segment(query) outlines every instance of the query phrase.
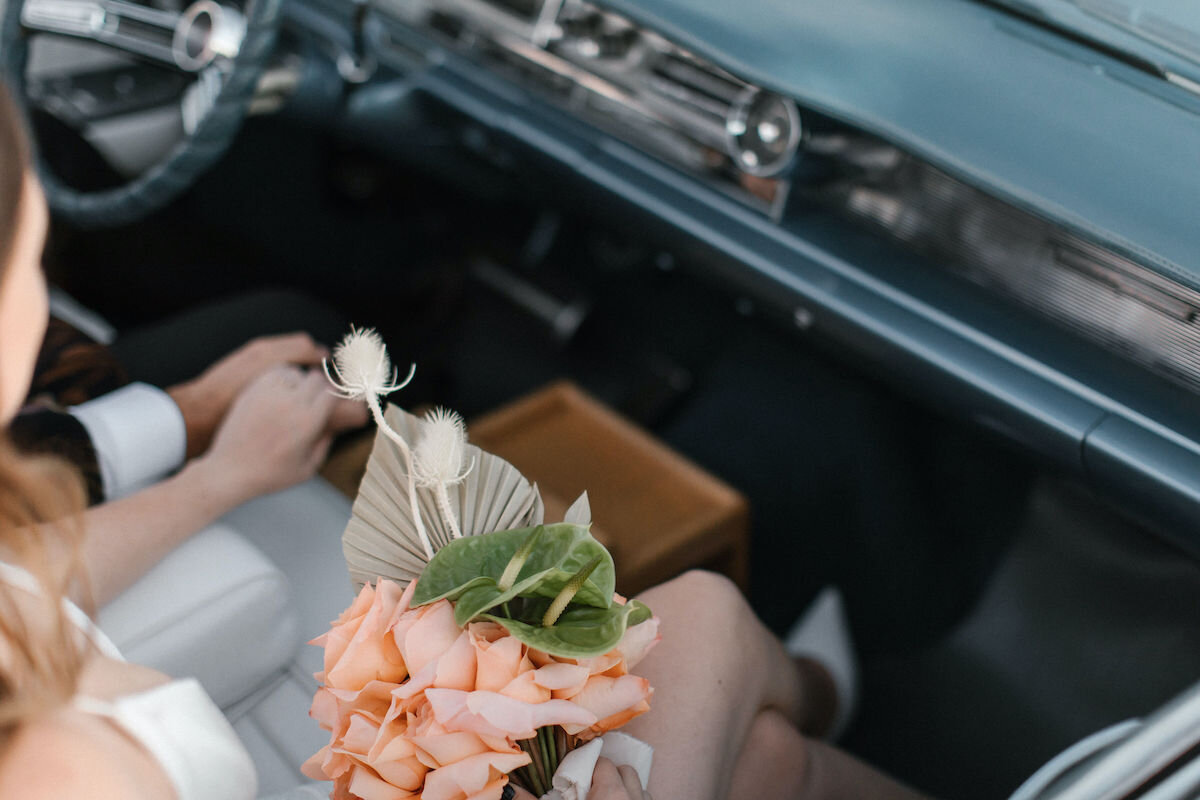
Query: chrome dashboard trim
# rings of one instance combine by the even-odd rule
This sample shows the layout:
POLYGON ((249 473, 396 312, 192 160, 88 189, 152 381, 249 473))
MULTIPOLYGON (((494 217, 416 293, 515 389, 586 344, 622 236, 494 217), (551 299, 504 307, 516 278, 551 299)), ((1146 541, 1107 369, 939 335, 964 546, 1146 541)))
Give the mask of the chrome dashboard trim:
POLYGON ((788 170, 800 149, 804 130, 795 101, 765 91, 626 18, 583 0, 530 0, 535 10, 523 17, 506 7, 519 0, 372 0, 373 6, 384 18, 391 18, 500 73, 513 82, 550 100, 613 136, 633 143, 706 181, 721 184, 726 192, 767 215, 775 212, 789 185, 788 170), (764 99, 784 109, 770 125, 760 126, 768 140, 765 150, 755 138, 761 130, 748 131, 744 121, 764 99), (752 143, 770 157, 761 160, 752 143))

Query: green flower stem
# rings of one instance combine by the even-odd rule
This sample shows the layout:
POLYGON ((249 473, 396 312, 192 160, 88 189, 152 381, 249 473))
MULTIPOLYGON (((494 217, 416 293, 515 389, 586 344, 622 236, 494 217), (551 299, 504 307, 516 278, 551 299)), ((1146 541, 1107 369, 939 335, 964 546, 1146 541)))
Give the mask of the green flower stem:
POLYGON ((546 750, 548 775, 552 782, 553 775, 557 770, 558 763, 557 752, 554 741, 553 727, 548 726, 541 729, 543 744, 546 750))
POLYGON ((602 556, 596 556, 576 573, 567 583, 558 594, 545 614, 542 621, 542 627, 552 627, 557 621, 573 598, 580 590, 592 572, 602 561, 602 556))
POLYGON ((530 776, 533 780, 533 788, 538 797, 546 793, 547 789, 543 780, 544 768, 541 759, 541 753, 536 738, 522 740, 522 747, 530 753, 533 762, 529 765, 530 776))
POLYGON ((556 765, 556 772, 558 766, 569 751, 566 732, 561 726, 555 726, 554 730, 557 762, 556 765))
POLYGON ((548 743, 550 730, 549 727, 543 727, 538 730, 538 738, 539 744, 542 754, 544 770, 544 782, 547 787, 552 786, 552 777, 556 768, 552 760, 550 750, 548 743))
POLYGON ((562 760, 565 755, 565 750, 560 743, 561 733, 561 727, 556 726, 550 730, 549 739, 553 756, 555 773, 561 764, 562 760))
POLYGON ((527 790, 540 796, 536 787, 531 766, 527 765, 516 770, 517 777, 520 779, 520 785, 527 790))
POLYGON ((519 574, 532 552, 544 529, 542 526, 537 526, 509 561, 497 584, 499 589, 503 592, 509 591, 518 578, 519 574))

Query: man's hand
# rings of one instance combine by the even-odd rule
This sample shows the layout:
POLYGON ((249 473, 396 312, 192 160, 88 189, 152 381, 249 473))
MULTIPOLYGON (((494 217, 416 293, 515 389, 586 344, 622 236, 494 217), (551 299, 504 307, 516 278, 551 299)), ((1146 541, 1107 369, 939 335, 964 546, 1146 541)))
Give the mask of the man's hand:
MULTIPOLYGON (((207 450, 215 433, 236 397, 248 383, 268 370, 279 365, 314 366, 329 355, 327 349, 317 344, 306 333, 293 333, 254 339, 218 361, 193 380, 167 388, 167 392, 179 407, 184 419, 187 433, 187 457, 192 458, 207 450)), ((352 427, 354 416, 340 409, 342 428, 352 427)))
POLYGON ((319 372, 305 372, 292 366, 280 366, 269 370, 250 383, 235 400, 214 438, 211 448, 198 462, 219 478, 222 493, 231 493, 236 503, 289 487, 312 476, 326 455, 332 437, 350 416, 355 424, 362 424, 365 410, 352 415, 354 403, 335 397, 329 389, 325 376, 319 372))

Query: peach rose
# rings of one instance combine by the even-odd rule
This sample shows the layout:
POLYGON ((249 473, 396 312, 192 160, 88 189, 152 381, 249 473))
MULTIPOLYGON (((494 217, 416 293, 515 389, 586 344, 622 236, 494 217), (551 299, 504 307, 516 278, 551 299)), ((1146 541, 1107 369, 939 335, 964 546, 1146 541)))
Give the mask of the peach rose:
POLYGON ((601 675, 590 677, 581 691, 571 698, 570 702, 590 712, 598 721, 588 726, 563 725, 565 731, 586 741, 623 725, 630 720, 649 710, 649 700, 653 691, 646 679, 631 675, 611 677, 601 675))
POLYGON ((453 607, 449 601, 440 600, 432 604, 405 611, 394 622, 391 629, 392 638, 410 672, 415 674, 437 659, 451 647, 462 632, 455 622, 453 607))
POLYGON ((552 699, 552 692, 537 682, 537 671, 531 668, 520 674, 501 689, 499 694, 527 703, 543 703, 552 699))
POLYGON ((527 753, 504 754, 491 751, 467 757, 460 761, 429 773, 421 796, 423 800, 499 800, 504 786, 508 781, 508 773, 529 763, 531 759, 527 753))
POLYGON ((532 738, 540 727, 555 725, 587 727, 597 722, 597 718, 589 711, 568 701, 553 700, 537 703, 527 703, 498 693, 482 691, 466 692, 451 690, 431 689, 426 691, 426 697, 431 705, 437 721, 448 730, 473 732, 481 736, 506 737, 513 740, 532 738))
POLYGON ((616 649, 621 654, 627 669, 631 669, 639 663, 645 656, 661 639, 659 628, 660 623, 659 618, 653 617, 650 619, 626 629, 624 634, 616 649))
POLYGON ((653 691, 646 680, 629 675, 629 668, 642 659, 660 639, 658 618, 654 617, 627 630, 615 649, 601 656, 582 659, 561 659, 536 651, 530 651, 531 660, 541 665, 536 672, 543 675, 538 683, 551 689, 553 698, 567 700, 592 713, 598 721, 587 725, 563 725, 565 731, 586 741, 620 726, 649 709, 649 700, 653 691))
POLYGON ((522 672, 534 668, 526 655, 527 648, 518 640, 508 635, 507 631, 496 622, 469 623, 467 630, 476 653, 477 671, 475 686, 476 690, 499 692, 522 672))
MULTIPOLYGON (((345 796, 348 800, 405 800, 409 798, 417 798, 421 796, 419 792, 412 792, 397 788, 369 770, 365 769, 359 769, 354 771, 346 783, 345 796)), ((330 800, 342 800, 335 795, 330 800)))
POLYGON ((340 689, 359 690, 372 680, 379 680, 398 683, 406 677, 407 669, 400 652, 390 638, 384 634, 392 624, 392 619, 397 609, 407 605, 407 599, 395 583, 380 580, 376 588, 366 584, 352 605, 333 625, 330 631, 309 643, 325 647, 324 671, 316 677, 327 686, 340 689))
POLYGON ((366 711, 379 717, 386 716, 392 702, 392 694, 397 684, 381 681, 371 681, 360 690, 348 690, 323 687, 318 690, 314 698, 310 714, 320 725, 323 729, 332 731, 343 721, 352 710, 366 711))
POLYGON ((483 736, 469 732, 449 731, 437 721, 431 704, 426 703, 415 713, 409 715, 409 734, 418 750, 418 755, 429 768, 435 769, 447 766, 468 757, 489 751, 506 754, 518 754, 522 752, 516 744, 504 737, 483 736))

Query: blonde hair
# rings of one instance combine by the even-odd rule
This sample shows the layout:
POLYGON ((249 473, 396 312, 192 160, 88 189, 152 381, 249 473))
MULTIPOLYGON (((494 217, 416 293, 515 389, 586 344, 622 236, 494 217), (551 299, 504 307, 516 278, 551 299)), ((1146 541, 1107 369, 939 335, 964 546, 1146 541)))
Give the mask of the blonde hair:
POLYGON ((74 513, 84 507, 85 495, 81 477, 57 458, 20 456, 6 438, 0 442, 0 546, 6 550, 2 559, 23 567, 41 586, 35 595, 0 580, 0 646, 4 651, 0 661, 0 749, 22 723, 58 708, 75 693, 84 655, 78 629, 64 614, 61 599, 80 590, 82 573, 80 538, 82 529, 74 513))
MULTIPOLYGON (((61 599, 82 589, 81 536, 80 512, 85 506, 86 494, 81 476, 60 459, 45 457, 21 456, 4 433, 0 433, 0 560, 20 566, 32 575, 42 590, 34 595, 0 580, 0 750, 7 746, 16 730, 27 721, 57 709, 74 694, 85 653, 76 626, 64 615, 61 599)), ((29 141, 18 112, 7 90, 0 84, 0 285, 8 266, 26 192, 25 176, 31 167, 29 141)))

